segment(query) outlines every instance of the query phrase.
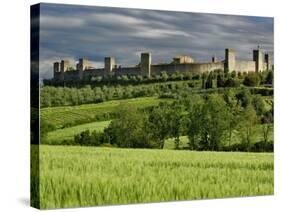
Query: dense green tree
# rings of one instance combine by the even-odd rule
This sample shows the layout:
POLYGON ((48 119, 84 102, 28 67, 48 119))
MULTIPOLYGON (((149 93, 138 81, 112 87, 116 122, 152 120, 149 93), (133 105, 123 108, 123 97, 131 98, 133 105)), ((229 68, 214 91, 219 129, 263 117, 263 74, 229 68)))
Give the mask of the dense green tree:
POLYGON ((265 108, 265 103, 262 97, 260 96, 262 95, 254 95, 251 102, 252 102, 252 104, 258 116, 261 116, 264 112, 265 114, 266 106, 265 108))
POLYGON ((224 82, 222 74, 218 74, 217 77, 217 87, 219 88, 220 87, 224 87, 224 82))
POLYGON ((229 78, 224 81, 224 86, 222 87, 238 87, 239 85, 239 81, 238 81, 233 78, 229 78))
POLYGON ((169 136, 170 134, 170 125, 169 120, 171 115, 171 111, 169 105, 166 103, 162 103, 157 107, 153 108, 150 114, 149 115, 149 128, 151 131, 151 133, 155 139, 157 139, 158 144, 161 149, 164 147, 165 141, 169 136))
POLYGON ((239 79, 243 79, 243 74, 240 72, 238 72, 237 76, 239 79))
POLYGON ((160 77, 161 75, 161 80, 165 82, 168 80, 169 76, 166 71, 161 72, 161 73, 160 77))
POLYGON ((173 80, 177 80, 177 74, 175 73, 174 72, 171 76, 172 81, 173 80))
POLYGON ((128 76, 126 75, 122 75, 121 77, 123 82, 128 82, 129 80, 128 76))
POLYGON ((192 74, 189 72, 185 73, 184 74, 184 79, 189 80, 193 79, 192 78, 192 74))
POLYGON ((274 119, 274 115, 273 111, 274 109, 274 105, 272 101, 271 109, 263 113, 261 119, 262 128, 263 142, 265 146, 268 142, 269 138, 269 134, 271 131, 273 127, 274 119))
POLYGON ((88 130, 86 130, 74 136, 74 143, 78 145, 85 146, 98 146, 102 144, 104 139, 104 133, 100 132, 94 131, 92 133, 88 130))
POLYGON ((250 151, 251 145, 253 141, 253 137, 255 133, 255 126, 258 122, 258 118, 256 114, 256 112, 252 105, 248 105, 242 112, 240 116, 239 123, 239 131, 242 139, 242 143, 245 147, 247 151, 250 151))
POLYGON ((244 79, 243 84, 247 86, 258 86, 260 82, 260 78, 258 74, 256 73, 249 73, 244 79))
POLYGON ((251 105, 251 99, 252 99, 250 91, 247 89, 243 89, 236 94, 237 101, 238 99, 238 105, 239 103, 242 107, 246 108, 250 103, 251 105))
POLYGON ((105 130, 105 134, 106 140, 113 144, 117 144, 119 147, 134 148, 151 148, 155 146, 151 137, 149 133, 146 132, 147 117, 144 113, 133 107, 123 107, 119 112, 118 118, 114 119, 110 124, 105 130))
POLYGON ((214 73, 210 72, 206 80, 205 85, 205 89, 208 89, 213 88, 213 74, 214 73))
POLYGON ((190 120, 189 121, 188 134, 190 141, 190 145, 192 149, 196 149, 196 148, 200 149, 209 150, 219 150, 222 144, 222 140, 224 133, 227 129, 228 125, 227 121, 228 121, 229 112, 227 109, 226 104, 222 97, 218 95, 208 95, 203 103, 198 103, 194 105, 190 114, 189 115, 190 120))
POLYGON ((200 80, 201 78, 200 74, 192 74, 192 78, 190 79, 195 80, 200 80))
POLYGON ((237 72, 236 71, 232 71, 231 74, 231 78, 236 78, 237 74, 237 72))
POLYGON ((206 85, 207 77, 208 77, 206 73, 204 73, 206 72, 202 73, 201 77, 202 85, 202 89, 206 89, 206 85))
POLYGON ((184 109, 183 105, 175 103, 171 106, 170 111, 169 120, 166 120, 169 122, 170 126, 169 125, 170 131, 170 136, 174 138, 175 145, 175 149, 179 149, 180 140, 180 136, 184 131, 184 126, 186 126, 186 121, 187 123, 186 117, 182 114, 184 113, 184 109))
POLYGON ((223 98, 226 103, 228 111, 229 111, 228 116, 226 117, 228 125, 228 146, 230 146, 232 142, 232 136, 233 132, 236 128, 238 123, 238 119, 237 118, 241 110, 241 108, 239 104, 237 104, 237 100, 235 94, 236 93, 232 90, 226 90, 223 95, 223 98))
POLYGON ((268 71, 265 81, 265 82, 269 84, 273 84, 273 77, 274 79, 273 75, 273 71, 268 71))
POLYGON ((91 139, 90 132, 91 131, 88 130, 84 131, 74 137, 75 144, 76 143, 80 145, 90 146, 90 145, 92 141, 91 139))
POLYGON ((209 95, 202 108, 201 117, 200 116, 201 122, 201 145, 209 150, 219 150, 222 144, 222 140, 224 133, 227 129, 229 117, 229 111, 228 111, 225 103, 221 96, 217 95, 209 95))
POLYGON ((201 127, 202 127, 201 123, 202 109, 203 105, 201 102, 198 102, 194 103, 188 115, 187 124, 187 134, 189 139, 189 143, 188 144, 190 149, 193 150, 199 149, 199 145, 201 132, 202 131, 201 127))
POLYGON ((264 114, 262 118, 262 133, 264 145, 266 145, 268 142, 269 138, 269 134, 271 131, 273 127, 273 118, 272 113, 268 112, 264 114))
POLYGON ((174 78, 177 80, 183 80, 184 79, 184 75, 178 71, 176 71, 175 74, 176 77, 174 78))

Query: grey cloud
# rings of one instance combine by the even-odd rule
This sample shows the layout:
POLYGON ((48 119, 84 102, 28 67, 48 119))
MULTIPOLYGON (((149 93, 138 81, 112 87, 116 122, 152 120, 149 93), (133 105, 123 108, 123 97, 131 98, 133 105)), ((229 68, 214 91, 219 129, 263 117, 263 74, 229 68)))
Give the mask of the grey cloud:
POLYGON ((175 55, 184 54, 188 54, 200 61, 210 60, 211 56, 215 54, 220 58, 224 59, 224 49, 230 47, 236 49, 238 58, 251 58, 250 52, 260 43, 267 52, 273 52, 273 20, 269 18, 263 18, 240 16, 232 16, 208 14, 175 12, 130 9, 70 6, 62 5, 56 8, 48 4, 44 4, 42 10, 40 38, 41 46, 40 59, 44 65, 40 66, 41 73, 43 77, 48 78, 52 76, 52 60, 60 60, 65 57, 70 58, 73 63, 80 57, 86 57, 93 62, 96 67, 102 66, 104 56, 112 56, 116 57, 117 63, 124 65, 136 65, 139 61, 139 54, 143 51, 152 51, 153 62, 161 62, 170 61, 175 55))

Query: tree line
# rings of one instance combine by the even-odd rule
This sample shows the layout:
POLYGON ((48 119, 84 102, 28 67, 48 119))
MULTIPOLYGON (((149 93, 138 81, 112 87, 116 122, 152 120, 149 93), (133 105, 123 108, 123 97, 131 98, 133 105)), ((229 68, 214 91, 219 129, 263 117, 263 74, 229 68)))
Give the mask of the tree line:
POLYGON ((113 85, 135 85, 157 83, 172 81, 192 81, 201 80, 210 82, 210 80, 218 80, 218 87, 226 87, 229 85, 233 86, 233 82, 234 83, 238 84, 241 80, 246 79, 243 83, 249 86, 256 86, 261 83, 272 84, 273 80, 273 71, 269 71, 259 72, 258 74, 254 73, 238 72, 234 71, 230 72, 226 70, 217 69, 208 73, 208 72, 201 73, 191 72, 186 72, 182 73, 178 71, 170 73, 163 71, 159 74, 153 75, 149 77, 145 75, 120 75, 118 76, 114 75, 94 76, 90 76, 83 79, 71 79, 62 81, 54 79, 46 79, 43 81, 45 86, 54 86, 75 87, 80 88, 86 85, 94 86, 113 85))
POLYGON ((45 79, 44 81, 44 85, 53 86, 57 86, 78 87, 82 87, 86 85, 96 86, 111 85, 134 85, 147 84, 163 82, 172 81, 180 81, 195 80, 199 80, 202 74, 198 73, 193 73, 189 72, 181 73, 177 71, 173 73, 168 74, 166 71, 162 71, 159 75, 153 75, 149 77, 146 75, 126 75, 128 74, 121 75, 115 76, 117 75, 92 76, 87 77, 83 79, 68 79, 63 82, 59 80, 53 79, 45 79))
POLYGON ((175 149, 180 149, 180 136, 188 136, 188 149, 195 150, 224 151, 273 151, 273 141, 269 141, 269 134, 272 130, 273 120, 273 103, 270 109, 266 109, 264 99, 259 95, 252 95, 246 88, 238 92, 232 90, 228 90, 221 94, 191 95, 182 96, 171 104, 163 102, 149 110, 142 110, 132 107, 127 107, 120 109, 119 114, 103 132, 91 131, 85 131, 74 136, 74 144, 79 145, 94 146, 107 145, 128 148, 163 148, 167 139, 170 138, 174 140, 175 149), (232 142, 234 130, 238 132, 240 142, 232 142), (262 140, 256 141, 254 136, 258 133, 262 134, 262 140), (256 126, 261 126, 261 132, 256 132, 256 126))
POLYGON ((107 86, 97 87, 91 88, 89 85, 82 88, 55 87, 51 86, 46 86, 41 88, 40 97, 40 107, 43 108, 45 107, 62 106, 79 105, 84 104, 105 102, 106 101, 112 100, 127 99, 141 97, 159 96, 161 98, 174 98, 178 93, 190 91, 190 84, 187 82, 183 82, 179 83, 172 83, 143 85, 135 86, 130 85, 126 86, 107 86))
POLYGON ((251 86, 251 87, 263 85, 272 85, 273 83, 273 71, 266 71, 255 73, 257 72, 242 73, 238 72, 238 73, 234 71, 230 73, 226 73, 221 71, 216 71, 208 73, 204 73, 201 75, 202 83, 202 88, 207 89, 214 88, 214 87, 218 88, 223 87, 238 87, 242 84, 245 86, 251 86))
MULTIPOLYGON (((111 85, 95 86, 87 85, 81 88, 73 87, 65 87, 43 86, 40 91, 40 106, 43 107, 78 105, 92 103, 98 103, 110 100, 134 98, 139 97, 157 96, 165 98, 174 98, 182 93, 187 92, 194 88, 200 88, 200 80, 192 80, 190 81, 158 83, 139 85, 111 85)), ((257 86, 265 83, 272 84, 273 80, 273 76, 272 72, 252 73, 244 74, 244 75, 234 72, 230 74, 222 72, 211 72, 209 73, 203 73, 202 75, 198 75, 202 82, 202 89, 205 90, 212 88, 239 87, 242 83, 246 86, 257 86)), ((272 95, 268 89, 264 89, 261 94, 266 95, 272 95)))

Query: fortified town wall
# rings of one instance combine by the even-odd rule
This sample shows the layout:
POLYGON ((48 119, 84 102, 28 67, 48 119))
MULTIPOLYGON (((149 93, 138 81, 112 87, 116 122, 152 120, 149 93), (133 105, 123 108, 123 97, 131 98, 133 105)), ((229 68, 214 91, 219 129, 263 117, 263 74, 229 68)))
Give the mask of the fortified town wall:
POLYGON ((246 60, 236 60, 235 49, 225 49, 225 59, 219 62, 214 56, 210 62, 197 62, 190 56, 183 55, 175 57, 172 62, 161 64, 152 64, 152 57, 151 53, 141 53, 140 63, 131 67, 122 67, 115 63, 115 58, 111 57, 106 57, 104 60, 104 68, 96 68, 90 67, 87 60, 82 57, 76 65, 76 70, 71 70, 69 60, 63 60, 60 62, 55 62, 53 65, 54 79, 59 80, 77 80, 88 79, 92 77, 99 76, 113 75, 117 76, 126 75, 138 75, 149 76, 158 75, 165 71, 169 74, 176 72, 183 73, 189 72, 194 73, 200 73, 213 71, 217 69, 240 72, 256 72, 270 70, 272 67, 270 60, 269 54, 264 54, 264 57, 261 49, 259 48, 253 51, 253 60, 248 61, 246 60))

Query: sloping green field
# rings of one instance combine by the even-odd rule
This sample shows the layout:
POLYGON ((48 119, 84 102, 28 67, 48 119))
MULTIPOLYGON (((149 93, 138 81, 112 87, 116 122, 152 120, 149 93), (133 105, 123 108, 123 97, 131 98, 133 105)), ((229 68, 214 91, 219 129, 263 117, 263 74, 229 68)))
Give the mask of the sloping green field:
POLYGON ((95 122, 79 125, 67 128, 61 129, 56 130, 48 133, 45 143, 50 144, 59 144, 64 140, 74 140, 74 136, 84 131, 88 130, 91 132, 95 130, 96 131, 103 131, 103 129, 109 125, 110 121, 103 121, 99 122, 95 122))
POLYGON ((75 122, 84 123, 82 124, 92 122, 96 117, 113 112, 120 107, 127 105, 135 106, 140 108, 144 108, 157 105, 162 101, 172 101, 168 99, 160 99, 156 97, 145 97, 143 98, 138 98, 121 100, 117 100, 109 101, 101 103, 93 104, 86 104, 77 106, 73 106, 57 107, 44 108, 40 110, 40 118, 52 124, 57 129, 70 125, 71 126, 76 125, 75 122))
POLYGON ((113 204, 121 204, 178 200, 183 200, 248 196, 267 195, 273 194, 273 153, 249 153, 201 152, 165 150, 130 149, 86 147, 54 146, 40 145, 40 208, 74 207, 113 204))

